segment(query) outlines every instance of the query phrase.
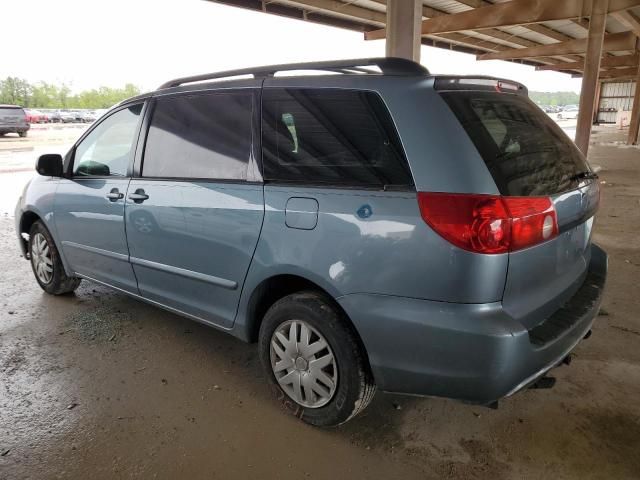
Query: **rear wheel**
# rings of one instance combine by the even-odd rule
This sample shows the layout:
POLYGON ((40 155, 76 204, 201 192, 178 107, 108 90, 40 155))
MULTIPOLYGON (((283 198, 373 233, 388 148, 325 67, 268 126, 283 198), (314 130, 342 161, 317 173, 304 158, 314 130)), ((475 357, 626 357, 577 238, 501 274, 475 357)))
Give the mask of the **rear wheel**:
POLYGON ((331 300, 318 292, 308 291, 293 294, 279 300, 267 311, 261 326, 259 339, 260 355, 265 372, 273 384, 279 399, 287 409, 307 423, 318 426, 335 426, 347 421, 362 411, 372 400, 376 389, 365 356, 355 334, 331 300))
POLYGON ((19 137, 23 138, 26 137, 27 137, 27 131, 21 131, 23 132, 18 132, 19 137))
POLYGON ((36 279, 41 288, 47 293, 55 295, 59 295, 72 292, 79 286, 81 279, 67 276, 54 242, 50 234, 44 225, 40 221, 36 221, 31 228, 30 233, 28 249, 32 268, 36 279))

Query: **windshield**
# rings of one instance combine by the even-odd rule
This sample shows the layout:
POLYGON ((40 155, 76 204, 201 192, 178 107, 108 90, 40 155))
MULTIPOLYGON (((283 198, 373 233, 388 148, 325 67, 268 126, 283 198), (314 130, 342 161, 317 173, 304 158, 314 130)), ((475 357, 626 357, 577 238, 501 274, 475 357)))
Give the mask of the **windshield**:
POLYGON ((579 174, 589 170, 583 155, 561 129, 543 112, 525 96, 501 93, 469 91, 441 92, 443 97, 461 123, 485 162, 501 194, 509 196, 543 196, 552 195, 577 188, 579 181, 579 174))

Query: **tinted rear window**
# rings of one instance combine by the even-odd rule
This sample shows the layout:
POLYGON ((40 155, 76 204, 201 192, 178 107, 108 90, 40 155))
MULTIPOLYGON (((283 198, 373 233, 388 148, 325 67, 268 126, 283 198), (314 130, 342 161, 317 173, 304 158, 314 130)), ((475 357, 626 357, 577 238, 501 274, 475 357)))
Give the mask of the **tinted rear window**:
POLYGON ((7 115, 8 116, 24 116, 25 114, 22 108, 12 108, 0 107, 0 115, 3 116, 7 115))
POLYGON ((263 159, 265 180, 322 185, 380 188, 386 186, 408 187, 414 184, 396 132, 387 110, 379 96, 373 92, 331 89, 283 89, 269 88, 264 90, 262 104, 263 159))
POLYGON ((459 120, 484 160, 501 194, 511 196, 543 196, 556 194, 576 188, 579 184, 574 175, 588 170, 584 157, 575 145, 553 121, 525 96, 486 92, 460 91, 440 93, 459 120))
POLYGON ((253 92, 248 90, 210 93, 194 95, 183 95, 158 99, 153 113, 147 138, 142 169, 143 177, 189 178, 233 180, 245 180, 252 142, 252 134, 251 130, 253 106, 253 92))

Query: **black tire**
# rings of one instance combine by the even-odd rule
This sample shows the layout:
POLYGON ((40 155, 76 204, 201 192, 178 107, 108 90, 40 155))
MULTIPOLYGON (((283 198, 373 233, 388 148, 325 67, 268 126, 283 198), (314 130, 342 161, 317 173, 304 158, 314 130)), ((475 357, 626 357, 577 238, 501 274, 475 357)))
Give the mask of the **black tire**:
POLYGON ((265 372, 272 384, 278 398, 287 410, 308 424, 325 427, 336 426, 346 422, 364 410, 374 396, 376 389, 365 354, 352 327, 332 300, 321 293, 313 291, 305 291, 286 296, 275 303, 265 314, 259 333, 259 346, 260 358, 265 372), (293 320, 303 321, 324 337, 333 354, 337 368, 337 385, 331 399, 325 404, 316 408, 305 406, 289 396, 279 384, 272 367, 271 352, 271 341, 275 331, 282 325, 293 320))
POLYGON ((23 138, 27 137, 27 131, 21 131, 23 132, 18 132, 19 137, 23 138))
POLYGON ((70 293, 77 289, 82 279, 67 276, 63 266, 58 252, 52 237, 48 230, 40 221, 35 221, 30 230, 28 247, 29 257, 33 272, 37 282, 44 291, 53 295, 60 295, 70 293), (37 260, 34 254, 34 242, 39 235, 44 237, 49 253, 52 271, 50 281, 45 281, 40 278, 37 272, 37 260))

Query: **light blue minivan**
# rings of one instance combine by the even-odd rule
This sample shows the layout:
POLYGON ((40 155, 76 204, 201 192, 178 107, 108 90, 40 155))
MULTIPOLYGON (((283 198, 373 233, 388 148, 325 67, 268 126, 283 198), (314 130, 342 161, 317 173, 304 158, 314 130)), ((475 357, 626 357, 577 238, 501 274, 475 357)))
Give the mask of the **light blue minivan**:
POLYGON ((597 178, 571 140, 528 99, 526 88, 515 82, 485 77, 437 76, 408 60, 388 58, 273 66, 188 77, 169 82, 156 91, 124 101, 99 119, 64 156, 43 154, 37 162, 37 175, 26 188, 16 208, 16 228, 21 246, 42 289, 54 295, 72 292, 85 278, 258 344, 261 360, 282 401, 304 421, 321 427, 343 423, 364 409, 378 388, 396 393, 443 396, 490 406, 527 386, 551 386, 547 372, 564 361, 580 340, 589 335, 603 295, 608 256, 590 240, 599 199, 597 178), (275 75, 293 70, 316 71, 310 75, 275 75))

